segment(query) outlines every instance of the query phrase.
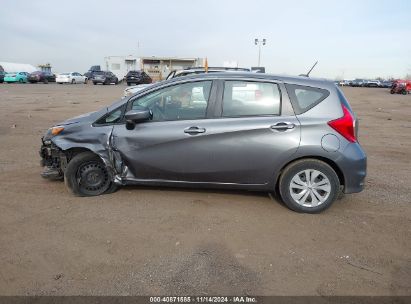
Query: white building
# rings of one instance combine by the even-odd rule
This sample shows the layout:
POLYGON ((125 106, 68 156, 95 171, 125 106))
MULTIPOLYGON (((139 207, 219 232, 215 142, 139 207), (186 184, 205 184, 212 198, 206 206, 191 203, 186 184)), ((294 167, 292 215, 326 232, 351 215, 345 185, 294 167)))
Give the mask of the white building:
POLYGON ((39 69, 30 64, 17 63, 5 62, 0 62, 0 70, 11 73, 16 72, 26 72, 30 73, 38 70, 39 69))
POLYGON ((130 70, 143 70, 155 81, 159 81, 165 79, 172 70, 178 70, 190 67, 200 66, 204 66, 204 60, 201 58, 189 58, 167 57, 142 57, 138 58, 131 55, 127 56, 108 56, 104 58, 104 69, 113 72, 121 81, 130 70))
POLYGON ((129 55, 130 56, 109 56, 104 58, 104 62, 105 70, 107 70, 112 72, 117 76, 119 80, 122 80, 128 72, 128 71, 135 70, 140 70, 140 63, 139 59, 133 56, 129 55))

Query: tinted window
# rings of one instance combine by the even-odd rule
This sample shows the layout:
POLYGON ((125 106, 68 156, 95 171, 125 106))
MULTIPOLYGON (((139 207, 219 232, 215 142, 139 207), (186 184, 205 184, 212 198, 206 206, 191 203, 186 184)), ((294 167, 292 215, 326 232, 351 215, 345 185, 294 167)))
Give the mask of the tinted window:
POLYGON ((286 84, 286 87, 292 103, 294 111, 297 115, 305 112, 312 108, 328 97, 330 93, 328 90, 317 88, 305 86, 286 84))
POLYGON ((153 113, 153 121, 176 120, 188 120, 205 118, 206 114, 207 106, 211 88, 212 81, 202 81, 177 85, 161 89, 137 99, 133 102, 132 107, 137 108, 142 106, 151 109, 153 113))
POLYGON ((270 83, 239 81, 225 81, 224 95, 223 100, 223 116, 226 117, 248 116, 265 115, 279 115, 281 100, 278 85, 270 83))

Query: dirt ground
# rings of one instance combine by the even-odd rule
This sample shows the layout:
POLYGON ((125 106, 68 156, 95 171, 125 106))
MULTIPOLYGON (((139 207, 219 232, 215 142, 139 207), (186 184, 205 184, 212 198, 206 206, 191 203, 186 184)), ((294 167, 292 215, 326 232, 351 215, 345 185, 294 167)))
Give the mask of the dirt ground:
POLYGON ((122 95, 123 85, 111 86, 37 84, 0 84, 0 295, 217 295, 411 295, 411 96, 390 95, 387 89, 347 88, 343 90, 360 119, 360 141, 368 155, 368 174, 365 190, 359 194, 347 195, 322 214, 312 215, 294 213, 266 194, 235 191, 214 191, 140 187, 126 187, 113 194, 90 198, 75 198, 67 192, 62 182, 51 182, 41 178, 38 151, 42 134, 55 122, 108 105, 122 95))

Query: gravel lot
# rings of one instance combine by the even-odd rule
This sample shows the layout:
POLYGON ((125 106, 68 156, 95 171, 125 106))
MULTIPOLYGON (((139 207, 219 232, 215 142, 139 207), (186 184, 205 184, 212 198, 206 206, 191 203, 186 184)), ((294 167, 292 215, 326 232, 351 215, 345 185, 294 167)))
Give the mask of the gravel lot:
POLYGON ((38 152, 41 134, 55 122, 108 105, 122 95, 123 85, 112 86, 39 84, 0 84, 0 295, 203 295, 207 294, 296 295, 411 295, 411 95, 390 95, 387 89, 347 88, 343 89, 360 119, 360 141, 368 155, 368 175, 365 192, 354 195, 347 195, 321 215, 307 215, 294 213, 266 194, 236 191, 190 190, 166 188, 126 187, 113 194, 91 198, 76 198, 68 194, 62 182, 51 182, 41 178, 38 152))

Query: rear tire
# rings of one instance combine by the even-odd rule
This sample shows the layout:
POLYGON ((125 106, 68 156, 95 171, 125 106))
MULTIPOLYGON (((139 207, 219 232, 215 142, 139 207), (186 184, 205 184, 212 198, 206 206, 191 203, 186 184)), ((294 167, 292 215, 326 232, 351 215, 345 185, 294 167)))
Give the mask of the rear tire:
POLYGON ((111 177, 103 161, 95 154, 91 152, 83 152, 76 155, 68 164, 64 174, 64 178, 65 184, 69 192, 76 196, 97 196, 106 193, 112 193, 117 189, 117 185, 112 182, 111 177))
POLYGON ((73 79, 71 82, 71 84, 75 84, 75 80, 73 79))
POLYGON ((280 177, 279 184, 279 189, 282 200, 291 210, 303 213, 318 213, 330 207, 338 197, 340 192, 340 181, 335 171, 327 163, 314 159, 304 159, 293 162, 286 167, 280 177))

